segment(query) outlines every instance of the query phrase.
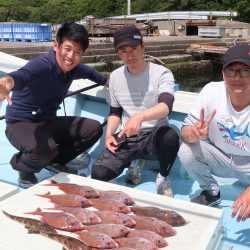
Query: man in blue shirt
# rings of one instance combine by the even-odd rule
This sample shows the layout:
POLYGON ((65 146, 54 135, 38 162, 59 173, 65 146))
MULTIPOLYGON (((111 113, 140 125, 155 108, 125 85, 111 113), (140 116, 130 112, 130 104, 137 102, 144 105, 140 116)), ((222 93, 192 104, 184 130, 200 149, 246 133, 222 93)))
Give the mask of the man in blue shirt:
MULTIPOLYGON (((59 106, 63 101, 73 80, 82 78, 86 78, 103 85, 107 83, 107 78, 94 69, 81 63, 84 52, 88 47, 89 43, 87 31, 83 26, 75 23, 64 23, 59 29, 52 49, 45 55, 30 60, 25 66, 14 72, 12 72, 0 79, 0 100, 7 99, 8 105, 6 111, 6 135, 13 146, 20 151, 12 156, 10 163, 13 168, 19 172, 19 186, 26 188, 37 183, 36 173, 49 164, 54 163, 64 165, 93 145, 102 136, 102 128, 100 123, 94 120, 82 117, 60 117, 56 115, 59 106), (8 94, 12 91, 11 98, 8 94)), ((61 171, 67 171, 66 167, 61 167, 61 171)))

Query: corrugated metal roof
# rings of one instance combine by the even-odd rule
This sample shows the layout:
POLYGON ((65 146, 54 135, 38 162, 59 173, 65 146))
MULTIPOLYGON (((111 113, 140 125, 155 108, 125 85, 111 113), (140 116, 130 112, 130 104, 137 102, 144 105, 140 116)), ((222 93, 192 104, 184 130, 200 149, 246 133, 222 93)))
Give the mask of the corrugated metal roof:
POLYGON ((164 12, 146 13, 140 14, 124 15, 109 17, 112 18, 116 19, 123 18, 133 18, 137 20, 142 20, 155 19, 153 20, 159 19, 157 20, 164 19, 178 19, 195 20, 193 19, 202 20, 206 20, 209 18, 217 16, 224 17, 233 17, 237 16, 237 12, 219 11, 167 11, 169 12, 164 12))

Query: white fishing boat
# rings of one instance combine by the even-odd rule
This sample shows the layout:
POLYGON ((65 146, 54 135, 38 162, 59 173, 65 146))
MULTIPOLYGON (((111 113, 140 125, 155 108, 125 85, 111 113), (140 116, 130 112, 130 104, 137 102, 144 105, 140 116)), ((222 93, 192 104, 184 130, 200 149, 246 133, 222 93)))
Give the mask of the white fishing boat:
MULTIPOLYGON (((176 228, 177 234, 167 239, 169 246, 165 249, 198 250, 210 250, 214 249, 225 250, 234 249, 241 250, 250 249, 250 228, 249 219, 244 222, 237 223, 231 216, 232 210, 231 206, 234 200, 245 187, 234 179, 218 179, 221 186, 222 203, 214 208, 208 207, 188 202, 200 192, 197 182, 190 179, 185 171, 180 165, 177 159, 171 172, 170 177, 175 198, 164 197, 156 194, 155 181, 157 173, 157 162, 151 161, 146 162, 142 174, 142 181, 137 186, 126 182, 126 170, 116 179, 109 183, 92 180, 89 175, 89 168, 84 177, 62 173, 55 175, 44 169, 36 176, 43 183, 52 178, 58 181, 90 185, 100 190, 121 190, 132 196, 138 204, 153 206, 174 210, 183 215, 188 222, 185 226, 176 228)), ((14 212, 34 209, 34 206, 42 206, 33 194, 40 193, 46 193, 48 188, 38 184, 26 190, 19 189, 17 184, 18 174, 9 164, 10 158, 17 151, 10 144, 5 136, 5 125, 4 116, 7 103, 4 101, 0 103, 0 152, 0 208, 14 212)), ((15 222, 8 219, 0 211, 0 250, 21 250, 46 249, 53 250, 62 249, 61 245, 40 235, 28 234, 24 227, 15 222)), ((90 117, 103 123, 108 116, 109 108, 107 102, 107 90, 103 87, 96 87, 68 97, 65 102, 67 115, 73 115, 90 117)), ((179 132, 184 118, 195 100, 197 94, 177 90, 175 94, 175 100, 173 112, 170 117, 170 124, 179 132)), ((0 52, 0 71, 4 74, 19 68, 27 61, 0 52)), ((104 142, 102 137, 89 151, 91 158, 90 167, 103 149, 104 142)), ((70 93, 96 84, 87 80, 73 81, 70 93)), ((59 114, 64 115, 62 110, 59 114)))

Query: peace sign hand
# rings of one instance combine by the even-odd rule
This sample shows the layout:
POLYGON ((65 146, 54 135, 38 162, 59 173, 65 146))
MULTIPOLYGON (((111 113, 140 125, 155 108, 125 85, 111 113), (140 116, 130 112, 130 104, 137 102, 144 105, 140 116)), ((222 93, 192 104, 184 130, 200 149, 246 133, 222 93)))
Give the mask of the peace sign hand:
POLYGON ((207 119, 208 120, 204 120, 204 108, 202 108, 200 112, 200 118, 199 122, 198 122, 191 126, 191 135, 193 139, 198 140, 203 140, 207 139, 209 130, 209 126, 211 122, 215 115, 216 111, 217 110, 214 110, 212 111, 207 119))

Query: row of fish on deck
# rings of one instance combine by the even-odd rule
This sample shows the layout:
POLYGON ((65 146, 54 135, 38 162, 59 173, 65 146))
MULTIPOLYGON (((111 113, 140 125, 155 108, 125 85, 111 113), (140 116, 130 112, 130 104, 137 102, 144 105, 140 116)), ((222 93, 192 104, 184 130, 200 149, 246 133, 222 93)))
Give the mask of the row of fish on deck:
POLYGON ((166 238, 177 234, 174 227, 179 226, 184 226, 187 222, 180 214, 174 211, 148 206, 137 206, 133 198, 124 192, 111 190, 105 191, 98 191, 90 186, 81 185, 70 183, 61 183, 51 180, 50 183, 40 184, 44 186, 54 186, 59 188, 64 193, 60 194, 52 194, 48 192, 44 194, 37 194, 39 197, 46 198, 53 203, 53 207, 41 209, 39 206, 35 211, 27 211, 23 212, 24 216, 18 216, 3 210, 3 213, 8 217, 24 224, 29 233, 42 235, 59 242, 63 245, 63 249, 75 250, 94 249, 126 249, 153 250, 166 247, 168 244, 166 238), (25 216, 25 214, 34 215, 39 215, 40 219, 36 219, 25 216))

